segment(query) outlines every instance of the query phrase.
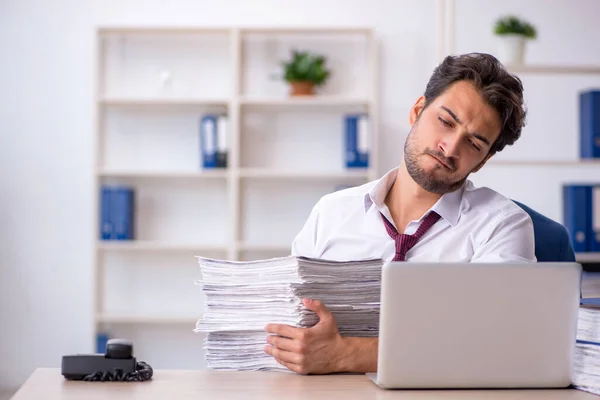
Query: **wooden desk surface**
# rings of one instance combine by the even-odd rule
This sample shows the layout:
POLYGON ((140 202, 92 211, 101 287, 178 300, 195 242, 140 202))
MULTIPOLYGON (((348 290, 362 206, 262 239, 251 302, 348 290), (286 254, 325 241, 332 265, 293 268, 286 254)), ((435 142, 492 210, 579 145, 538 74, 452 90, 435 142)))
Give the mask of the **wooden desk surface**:
POLYGON ((195 400, 214 399, 230 400, 235 399, 296 399, 325 400, 342 399, 346 400, 393 399, 423 400, 434 399, 454 399, 467 400, 471 399, 550 400, 572 400, 599 399, 600 397, 578 390, 566 389, 543 390, 386 390, 376 387, 366 375, 340 375, 304 376, 281 372, 218 372, 205 370, 197 371, 155 370, 152 381, 133 383, 117 383, 66 381, 60 374, 60 369, 38 369, 29 378, 12 399, 17 400, 42 399, 48 400, 67 399, 89 400, 102 399, 116 400, 123 399, 157 400, 172 399, 191 399, 195 400))

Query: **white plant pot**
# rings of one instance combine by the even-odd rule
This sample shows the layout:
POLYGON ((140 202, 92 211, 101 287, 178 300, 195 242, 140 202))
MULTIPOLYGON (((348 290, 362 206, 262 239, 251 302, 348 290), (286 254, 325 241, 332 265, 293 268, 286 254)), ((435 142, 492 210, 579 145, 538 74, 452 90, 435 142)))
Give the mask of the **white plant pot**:
POLYGON ((498 58, 503 64, 510 65, 520 65, 524 64, 525 52, 525 44, 526 40, 525 36, 514 34, 499 35, 498 54, 498 58))

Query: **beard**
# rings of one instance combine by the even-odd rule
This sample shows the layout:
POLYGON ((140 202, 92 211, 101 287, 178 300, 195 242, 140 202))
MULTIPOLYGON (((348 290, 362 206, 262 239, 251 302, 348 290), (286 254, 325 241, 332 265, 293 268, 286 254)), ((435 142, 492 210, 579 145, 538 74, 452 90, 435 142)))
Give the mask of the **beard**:
POLYGON ((418 158, 423 155, 430 155, 436 157, 450 167, 451 172, 456 170, 453 160, 445 157, 443 153, 427 148, 420 154, 416 146, 415 135, 416 122, 408 135, 404 148, 404 157, 407 170, 413 180, 426 191, 437 194, 443 194, 455 191, 464 185, 468 175, 455 181, 452 177, 435 177, 435 170, 431 171, 427 171, 420 166, 418 162, 418 158))

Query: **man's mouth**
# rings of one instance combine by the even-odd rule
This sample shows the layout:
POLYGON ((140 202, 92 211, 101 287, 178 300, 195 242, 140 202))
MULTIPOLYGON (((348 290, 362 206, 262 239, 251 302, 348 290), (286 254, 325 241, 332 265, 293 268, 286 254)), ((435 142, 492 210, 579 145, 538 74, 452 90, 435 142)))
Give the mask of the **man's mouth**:
POLYGON ((452 171, 454 171, 454 168, 449 165, 449 164, 445 162, 440 158, 433 154, 429 153, 428 154, 435 159, 446 168, 452 171))

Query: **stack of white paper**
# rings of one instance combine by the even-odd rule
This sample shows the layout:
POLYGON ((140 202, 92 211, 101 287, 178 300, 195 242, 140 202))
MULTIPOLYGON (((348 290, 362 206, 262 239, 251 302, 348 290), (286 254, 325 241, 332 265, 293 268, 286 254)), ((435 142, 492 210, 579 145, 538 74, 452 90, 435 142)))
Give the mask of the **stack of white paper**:
POLYGON ((581 306, 579 310, 578 326, 577 331, 577 342, 575 348, 575 358, 573 384, 576 388, 598 394, 600 394, 600 308, 596 306, 581 306))
POLYGON ((382 259, 351 262, 336 262, 289 256, 281 258, 246 262, 234 262, 198 257, 202 278, 197 281, 206 296, 205 312, 196 325, 195 332, 206 332, 205 349, 208 368, 219 370, 254 370, 285 369, 270 356, 264 353, 267 335, 264 327, 271 322, 306 328, 314 326, 318 321, 317 315, 303 306, 302 298, 321 300, 333 314, 342 335, 369 337, 376 337, 378 333, 382 259))

